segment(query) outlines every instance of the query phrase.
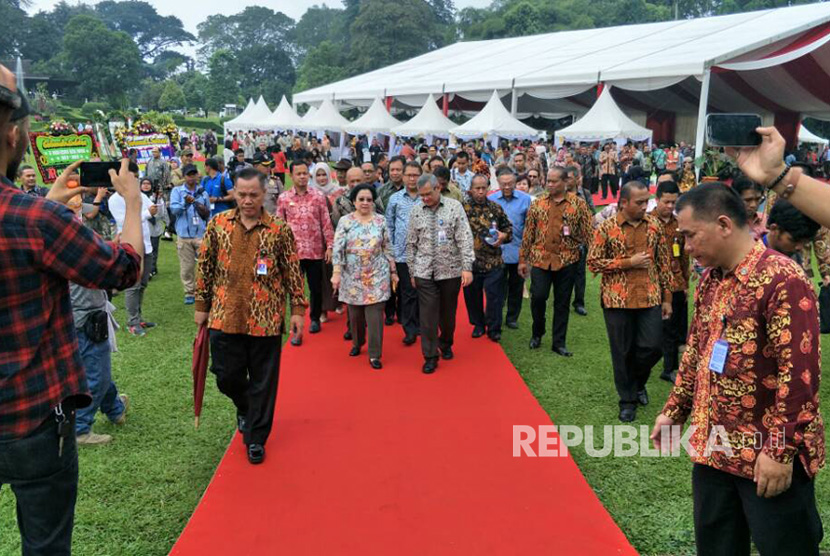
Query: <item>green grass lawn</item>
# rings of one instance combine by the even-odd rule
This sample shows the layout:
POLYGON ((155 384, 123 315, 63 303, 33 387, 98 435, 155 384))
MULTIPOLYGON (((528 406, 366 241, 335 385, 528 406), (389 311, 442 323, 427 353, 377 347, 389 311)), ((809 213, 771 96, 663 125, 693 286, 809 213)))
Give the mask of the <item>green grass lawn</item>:
MULTIPOLYGON (((195 328, 192 322, 192 308, 184 307, 174 244, 162 241, 160 273, 150 284, 145 300, 145 317, 160 324, 143 339, 134 339, 123 331, 117 333, 121 352, 114 355, 114 377, 121 391, 131 395, 132 405, 126 426, 117 428, 99 419, 94 431, 115 435, 112 445, 80 449, 80 488, 74 540, 75 554, 100 556, 121 555, 157 556, 167 554, 199 500, 236 427, 231 406, 209 380, 201 428, 194 430, 191 397, 190 356, 195 328)), ((687 458, 591 458, 579 447, 571 451, 594 491, 639 552, 651 555, 685 555, 694 553, 690 475, 691 466, 687 458)), ((553 421, 559 425, 616 424, 617 403, 605 330, 598 304, 598 281, 590 276, 587 294, 589 317, 571 317, 568 344, 576 356, 567 360, 552 354, 547 348, 529 352, 530 310, 526 300, 518 331, 504 330, 503 347, 553 421)), ((20 554, 14 514, 14 498, 7 486, 0 491, 0 556, 20 554)), ((638 411, 637 425, 651 426, 670 388, 654 374, 648 386, 652 405, 638 411)), ((829 472, 820 473, 816 490, 825 523, 830 523, 830 515, 824 502, 830 492, 829 472)), ((123 296, 116 297, 119 321, 124 322, 123 296)), ((827 400, 826 381, 821 391, 827 400)), ((824 541, 823 549, 830 549, 830 541, 824 541)))

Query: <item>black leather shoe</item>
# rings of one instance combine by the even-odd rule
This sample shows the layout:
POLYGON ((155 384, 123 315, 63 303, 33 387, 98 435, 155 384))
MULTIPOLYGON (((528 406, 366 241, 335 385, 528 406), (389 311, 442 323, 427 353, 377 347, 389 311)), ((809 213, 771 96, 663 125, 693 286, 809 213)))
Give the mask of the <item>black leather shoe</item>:
POLYGON ((501 339, 501 333, 499 332, 494 332, 492 333, 488 333, 488 336, 491 341, 495 342, 499 342, 501 339))
POLYGON ((378 370, 382 369, 383 366, 381 361, 379 360, 381 359, 370 359, 370 366, 374 369, 378 370))
POLYGON ((506 327, 514 330, 519 328, 519 326, 517 322, 509 321, 511 322, 506 322, 506 327))
POLYGON ((536 336, 532 337, 529 344, 529 348, 532 349, 538 349, 541 345, 541 338, 539 337, 534 337, 536 336))
POLYGON ((620 409, 619 418, 620 422, 633 422, 636 418, 636 407, 625 407, 620 409))
POLYGON ((317 333, 321 331, 321 325, 319 321, 313 320, 315 321, 311 321, 309 328, 309 333, 313 333, 311 334, 317 333))
POLYGON ((435 358, 430 358, 426 359, 423 365, 422 370, 423 374, 431 374, 435 372, 437 368, 438 364, 438 357, 433 357, 435 358))
POLYGON ((440 350, 441 354, 441 358, 445 360, 449 360, 453 359, 454 355, 454 354, 451 347, 446 347, 448 348, 441 348, 440 350))
POLYGON ((259 464, 263 462, 265 458, 265 450, 263 445, 259 444, 249 444, 247 450, 247 455, 248 459, 251 464, 259 464))
POLYGON ((344 340, 350 341, 352 340, 352 336, 351 332, 347 330, 344 334, 343 337, 344 340))
POLYGON ((552 351, 557 354, 564 357, 572 357, 573 353, 567 350, 566 348, 562 347, 554 347, 553 346, 552 351))
POLYGON ((414 344, 418 338, 414 335, 410 334, 406 334, 403 340, 403 343, 408 346, 414 344))
POLYGON ((674 384, 676 380, 677 372, 678 371, 674 370, 669 373, 663 372, 660 376, 660 378, 664 380, 673 384, 674 384))
POLYGON ((291 345, 298 347, 302 345, 302 339, 299 337, 295 336, 290 340, 291 345))
POLYGON ((583 316, 587 316, 588 314, 587 310, 582 306, 575 306, 575 311, 578 315, 583 316))
POLYGON ((352 347, 348 355, 354 357, 359 355, 361 350, 359 347, 352 347))
POLYGON ((245 416, 241 415, 237 415, 237 429, 241 434, 244 430, 246 426, 246 421, 245 416))
POLYGON ((643 406, 647 406, 649 402, 649 400, 647 392, 645 388, 643 390, 639 391, 637 395, 638 397, 638 403, 643 406))
POLYGON ((385 320, 385 325, 388 326, 394 325, 395 321, 393 317, 386 317, 385 320))
POLYGON ((477 327, 475 327, 472 332, 472 338, 478 338, 484 335, 485 333, 484 329, 477 327))

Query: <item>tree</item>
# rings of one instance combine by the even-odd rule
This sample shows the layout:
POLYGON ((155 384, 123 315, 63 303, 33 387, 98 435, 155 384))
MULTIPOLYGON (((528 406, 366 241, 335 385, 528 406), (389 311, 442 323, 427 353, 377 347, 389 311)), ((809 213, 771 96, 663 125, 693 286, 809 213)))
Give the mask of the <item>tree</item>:
POLYGON ((165 83, 148 79, 144 79, 139 86, 140 92, 139 101, 139 105, 148 110, 159 110, 159 101, 165 89, 165 83))
POLYGON ((177 77, 181 84, 185 97, 188 110, 203 109, 207 110, 208 105, 207 100, 208 96, 209 82, 208 78, 202 73, 197 71, 189 71, 177 77))
POLYGON ((125 32, 136 42, 143 59, 150 60, 171 47, 177 46, 196 40, 195 36, 185 30, 180 19, 174 16, 161 16, 152 5, 147 2, 139 0, 127 0, 121 1, 105 0, 95 5, 95 14, 112 29, 125 32))
POLYGON ((283 94, 290 94, 296 79, 295 70, 290 56, 277 46, 261 43, 256 43, 236 53, 236 59, 241 90, 243 96, 257 98, 260 94, 273 103, 278 102, 283 94))
POLYGON ((347 46, 346 19, 344 10, 331 8, 324 6, 313 6, 307 9, 296 25, 294 31, 297 46, 303 57, 316 47, 326 41, 343 47, 347 46))
POLYGON ((233 52, 238 52, 252 46, 265 44, 278 47, 294 56, 296 52, 296 44, 294 38, 294 20, 282 13, 260 6, 249 6, 238 14, 227 16, 219 14, 212 15, 197 26, 200 44, 199 53, 202 58, 209 60, 214 52, 223 49, 233 52))
POLYGON ((209 61, 209 71, 207 93, 207 104, 210 109, 218 111, 227 103, 237 103, 241 93, 239 85, 238 67, 233 53, 223 48, 214 52, 209 61))
POLYGON ((0 41, 0 58, 10 58, 17 54, 22 37, 24 24, 26 16, 18 0, 0 0, 0 37, 4 37, 0 41))
POLYGON ((62 45, 63 30, 57 31, 45 12, 39 12, 28 19, 21 33, 19 48, 22 57, 33 62, 41 62, 49 60, 60 52, 62 45))
POLYGON ((315 48, 309 51, 299 68, 294 91, 299 92, 343 79, 349 76, 344 63, 344 57, 340 48, 328 41, 324 41, 315 48))
POLYGON ((182 109, 186 107, 186 102, 184 93, 178 83, 174 80, 168 80, 165 84, 163 92, 159 100, 159 109, 163 111, 168 111, 178 109, 182 109))
POLYGON ((104 23, 92 16, 86 15, 76 15, 66 25, 62 51, 59 62, 62 67, 75 77, 79 84, 78 89, 79 96, 95 99, 109 98, 115 106, 124 103, 126 93, 139 79, 141 68, 141 56, 135 43, 126 33, 109 30, 104 23))
POLYGON ((155 58, 151 64, 145 64, 145 71, 151 78, 162 81, 165 80, 178 71, 181 67, 186 65, 190 59, 186 56, 178 52, 169 50, 166 50, 159 53, 155 58))

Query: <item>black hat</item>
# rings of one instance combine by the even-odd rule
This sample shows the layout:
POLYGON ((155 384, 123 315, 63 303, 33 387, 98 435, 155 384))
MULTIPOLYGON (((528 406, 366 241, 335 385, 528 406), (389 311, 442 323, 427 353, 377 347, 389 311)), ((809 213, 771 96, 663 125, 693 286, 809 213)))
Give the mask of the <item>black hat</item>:
POLYGON ((339 160, 334 166, 335 170, 343 171, 347 171, 353 166, 350 160, 344 158, 339 160))
POLYGON ((188 175, 194 173, 198 173, 199 171, 197 167, 193 164, 186 164, 182 169, 182 174, 184 175, 188 175))
POLYGON ((260 165, 270 166, 274 162, 271 156, 266 152, 259 151, 254 154, 253 161, 253 165, 260 165))

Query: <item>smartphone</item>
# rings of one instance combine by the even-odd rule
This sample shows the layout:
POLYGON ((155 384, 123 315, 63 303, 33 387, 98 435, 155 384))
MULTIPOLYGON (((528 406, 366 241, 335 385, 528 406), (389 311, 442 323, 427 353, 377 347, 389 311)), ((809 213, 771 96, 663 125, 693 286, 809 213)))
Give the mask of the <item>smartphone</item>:
POLYGON ((121 161, 110 161, 108 162, 82 162, 79 168, 81 183, 84 187, 103 187, 112 188, 112 185, 108 170, 113 169, 117 172, 121 166, 121 161))
POLYGON ((708 145, 716 147, 735 147, 756 146, 761 143, 761 137, 755 130, 763 124, 759 114, 746 114, 732 113, 730 114, 708 114, 706 125, 706 141, 708 145))

